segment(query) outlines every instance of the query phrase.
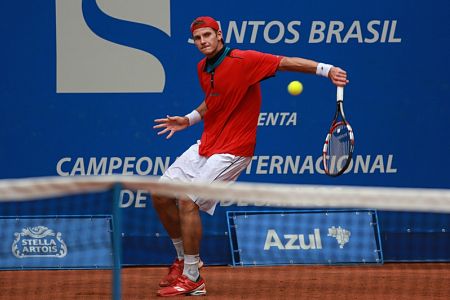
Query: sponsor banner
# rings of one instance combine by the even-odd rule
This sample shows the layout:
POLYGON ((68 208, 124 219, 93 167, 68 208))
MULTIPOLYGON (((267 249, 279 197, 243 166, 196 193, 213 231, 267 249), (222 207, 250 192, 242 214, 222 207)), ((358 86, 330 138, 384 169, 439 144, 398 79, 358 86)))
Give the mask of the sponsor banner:
POLYGON ((75 217, 69 216, 65 217, 57 216, 38 216, 36 217, 0 217, 0 225, 2 229, 0 243, 0 269, 68 268, 111 268, 113 264, 112 257, 111 216, 89 216, 75 217))
MULTIPOLYGON (((198 124, 176 134, 169 140, 155 133, 153 120, 169 115, 184 115, 198 106, 204 97, 198 81, 196 66, 203 56, 192 43, 189 25, 197 15, 211 15, 219 21, 225 42, 230 48, 250 49, 290 57, 303 57, 342 67, 348 72, 350 83, 345 90, 346 115, 353 127, 356 140, 354 158, 343 176, 332 178, 324 175, 322 156, 323 143, 335 110, 335 87, 325 78, 307 74, 277 72, 276 76, 260 83, 263 99, 258 122, 257 144, 253 158, 238 180, 257 182, 304 184, 449 188, 450 182, 445 171, 450 165, 450 155, 425 155, 429 153, 447 153, 450 146, 448 135, 450 107, 449 66, 448 14, 450 1, 442 0, 405 5, 404 1, 379 0, 362 7, 359 0, 337 1, 303 1, 281 0, 275 5, 270 0, 248 1, 229 0, 220 10, 212 8, 207 0, 183 1, 159 0, 147 1, 60 0, 35 2, 1 1, 0 6, 4 13, 0 32, 6 47, 0 47, 4 80, 0 86, 0 178, 121 174, 126 175, 161 175, 170 164, 201 136, 202 125, 198 124), (302 94, 294 98, 285 89, 292 79, 302 81, 304 88, 302 94), (433 63, 420 57, 433 57, 433 63)), ((137 226, 134 222, 124 223, 124 264, 169 263, 173 261, 172 245, 151 204, 151 195, 146 191, 123 190, 120 201, 124 220, 144 220, 137 226)), ((385 246, 384 253, 387 260, 411 259, 409 244, 422 245, 421 235, 408 234, 400 246, 396 237, 407 228, 420 230, 425 226, 431 240, 448 247, 448 239, 441 231, 449 221, 438 214, 415 215, 395 212, 377 212, 385 246)), ((243 204, 221 203, 213 217, 205 217, 201 256, 209 263, 230 264, 229 249, 220 246, 228 244, 226 210, 271 210, 264 204, 250 208, 243 204)), ((108 214, 112 210, 99 200, 77 208, 65 200, 54 206, 26 203, 19 205, 27 215, 108 214)), ((418 247, 412 259, 450 259, 450 251, 424 253, 418 247)), ((0 215, 17 214, 2 208, 13 205, 1 203, 0 215)))
MULTIPOLYGON (((113 174, 130 175, 139 175, 143 176, 152 175, 162 175, 167 168, 175 161, 177 157, 166 156, 150 157, 146 156, 142 157, 64 157, 59 160, 56 165, 56 171, 59 176, 109 175, 113 174)), ((301 175, 324 174, 322 156, 304 155, 259 155, 253 157, 249 164, 243 173, 247 175, 301 175)), ((345 173, 364 174, 394 174, 398 172, 395 166, 393 154, 377 154, 375 155, 355 155, 345 173)), ((338 162, 331 160, 332 166, 338 162)))
POLYGON ((4 142, 0 148, 0 178, 8 178, 57 175, 64 176, 119 173, 123 174, 158 175, 201 135, 201 125, 191 127, 167 141, 152 129, 153 120, 168 115, 183 115, 198 106, 204 97, 197 78, 196 65, 204 57, 192 43, 189 25, 198 14, 211 14, 220 22, 225 43, 232 48, 250 49, 290 57, 304 57, 342 67, 348 71, 350 83, 346 89, 346 114, 354 129, 356 142, 354 159, 346 175, 333 179, 324 176, 321 161, 322 146, 335 109, 335 88, 326 78, 290 72, 277 72, 276 76, 261 83, 263 98, 258 124, 258 142, 252 163, 241 178, 250 181, 297 183, 300 175, 303 183, 435 187, 447 188, 449 184, 440 170, 449 163, 450 156, 429 156, 426 161, 416 159, 431 149, 448 149, 450 140, 441 137, 447 135, 449 104, 448 76, 434 76, 447 68, 448 41, 437 38, 445 35, 448 1, 438 0, 431 5, 423 3, 410 7, 384 0, 368 9, 361 9, 357 0, 350 0, 340 4, 328 0, 320 5, 314 2, 282 0, 275 8, 269 0, 244 2, 233 0, 219 11, 212 10, 198 11, 197 7, 207 7, 205 0, 196 0, 194 5, 178 1, 100 1, 61 0, 41 2, 41 6, 22 5, 14 1, 2 2, 2 11, 7 12, 1 33, 5 41, 14 40, 11 46, 0 49, 2 56, 12 58, 3 62, 8 78, 1 87, 0 118, 1 135, 4 142), (299 97, 292 97, 285 89, 291 80, 301 80, 305 89, 299 97), (431 56, 444 64, 410 63, 423 56, 431 56), (405 76, 417 70, 428 70, 419 77, 405 76), (429 99, 426 111, 419 105, 423 99, 429 99), (424 32, 436 38, 422 42, 424 32), (417 143, 417 137, 427 137, 427 143, 417 143), (254 10, 255 4, 267 13, 261 14, 254 10), (13 26, 20 18, 25 26, 13 26), (372 82, 383 88, 371 89, 372 82), (416 26, 416 20, 422 20, 421 26, 416 26))
POLYGON ((383 263, 382 255, 378 230, 376 212, 371 210, 353 211, 267 211, 227 212, 234 265, 273 265, 296 264, 334 264, 357 263, 383 263))

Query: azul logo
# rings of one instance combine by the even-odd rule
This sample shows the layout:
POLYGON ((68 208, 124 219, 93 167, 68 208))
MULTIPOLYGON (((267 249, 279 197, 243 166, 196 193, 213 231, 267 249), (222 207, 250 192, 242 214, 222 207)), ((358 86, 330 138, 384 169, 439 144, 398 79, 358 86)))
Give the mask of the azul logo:
POLYGON ((316 228, 313 234, 308 234, 308 243, 305 239, 305 234, 283 234, 283 242, 277 233, 274 229, 268 229, 266 239, 264 246, 264 250, 270 250, 273 246, 281 250, 299 250, 322 249, 322 243, 320 234, 320 230, 316 228))
POLYGON ((351 232, 339 226, 338 228, 335 228, 335 226, 330 227, 332 228, 328 228, 328 236, 336 238, 340 248, 342 249, 347 242, 348 244, 351 234, 351 232))
MULTIPOLYGON (((320 232, 320 228, 315 228, 313 233, 307 235, 307 238, 305 238, 305 234, 284 234, 281 239, 279 235, 274 229, 269 229, 267 232, 266 238, 264 246, 264 250, 270 250, 273 246, 281 250, 303 250, 322 249, 322 241, 320 232)), ((351 232, 343 228, 339 227, 332 226, 331 228, 328 228, 328 234, 327 236, 331 237, 336 238, 340 248, 342 249, 347 242, 348 244, 351 234, 351 232)))
POLYGON ((147 33, 146 40, 158 35, 158 40, 162 41, 170 35, 170 0, 135 1, 103 0, 57 0, 56 5, 57 86, 57 93, 136 92, 162 92, 165 85, 165 72, 163 66, 157 57, 149 53, 143 44, 148 46, 148 42, 137 45, 126 45, 137 41, 127 39, 133 34, 137 36, 135 28, 140 30, 144 27, 147 33))
POLYGON ((35 227, 29 227, 25 228, 19 233, 15 232, 15 239, 12 245, 12 252, 16 258, 39 257, 53 257, 62 258, 67 255, 67 247, 62 238, 62 234, 60 232, 54 233, 54 231, 44 226, 39 226, 35 227))

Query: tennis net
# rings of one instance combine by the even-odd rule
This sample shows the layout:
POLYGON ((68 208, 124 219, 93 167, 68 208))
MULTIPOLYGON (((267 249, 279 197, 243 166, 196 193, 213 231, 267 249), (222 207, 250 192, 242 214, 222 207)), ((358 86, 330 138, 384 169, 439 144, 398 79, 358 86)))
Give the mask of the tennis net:
POLYGON ((442 279, 450 279, 450 267, 446 262, 450 260, 450 190, 434 189, 246 183, 177 183, 159 182, 157 177, 109 175, 111 176, 49 177, 0 180, 0 219, 2 230, 0 234, 0 289, 3 299, 13 299, 18 295, 32 299, 55 297, 62 299, 85 298, 93 299, 106 298, 120 299, 151 298, 156 295, 157 283, 174 257, 174 249, 151 204, 151 193, 173 197, 189 194, 220 201, 214 216, 202 215, 204 231, 200 255, 206 266, 201 272, 208 282, 208 294, 212 297, 224 298, 249 296, 248 288, 256 288, 267 296, 297 297, 306 295, 305 289, 315 288, 322 299, 332 295, 334 288, 348 288, 342 299, 353 296, 376 298, 375 290, 385 286, 384 296, 394 293, 397 299, 419 296, 444 299, 450 295, 450 289, 442 279), (390 291, 396 264, 402 262, 395 286, 396 292, 390 291), (242 290, 231 288, 242 283, 246 284, 242 290), (339 274, 335 282, 331 280, 335 274, 339 274), (417 262, 413 266, 403 262, 417 262), (388 267, 376 268, 386 263, 388 267), (245 265, 252 268, 236 268, 245 265))

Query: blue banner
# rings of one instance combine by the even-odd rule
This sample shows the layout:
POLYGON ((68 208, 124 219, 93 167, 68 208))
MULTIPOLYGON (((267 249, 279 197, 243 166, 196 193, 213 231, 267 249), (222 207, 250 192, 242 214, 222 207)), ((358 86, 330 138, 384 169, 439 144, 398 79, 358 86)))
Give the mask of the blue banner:
POLYGON ((236 212, 232 211, 227 213, 230 226, 230 240, 232 245, 233 265, 263 265, 312 264, 379 263, 383 261, 377 222, 376 211, 273 211, 269 212, 247 211, 236 212))
POLYGON ((73 216, 37 216, 35 217, 0 217, 0 228, 2 228, 0 242, 0 269, 13 269, 56 268, 60 269, 69 268, 109 268, 113 267, 112 248, 112 230, 111 217, 103 216, 83 216, 79 217, 73 216))
MULTIPOLYGON (((211 15, 220 22, 225 43, 231 48, 252 49, 277 55, 303 57, 339 66, 347 71, 350 82, 344 93, 345 113, 355 132, 354 158, 346 174, 334 179, 324 175, 321 155, 323 143, 335 110, 335 88, 328 79, 316 75, 282 72, 261 83, 263 99, 258 124, 256 151, 251 163, 240 177, 240 181, 305 184, 450 188, 447 170, 450 166, 450 140, 448 130, 450 126, 450 70, 449 0, 426 1, 382 0, 361 4, 360 0, 333 1, 291 0, 251 0, 247 1, 229 0, 217 10, 206 0, 180 1, 163 0, 135 1, 99 0, 24 0, 0 2, 2 17, 0 54, 3 59, 0 79, 0 178, 118 174, 131 175, 160 175, 186 149, 201 137, 202 125, 198 124, 175 134, 169 141, 155 133, 153 120, 168 115, 186 115, 205 99, 197 78, 196 64, 204 57, 193 44, 189 27, 194 18, 200 15, 211 15), (305 88, 299 96, 290 96, 286 86, 293 80, 300 80, 305 88)), ((378 212, 381 231, 386 247, 385 258, 393 260, 450 260, 449 231, 441 232, 450 221, 449 215, 424 214, 419 218, 412 214, 378 212), (409 247, 410 243, 431 245, 429 250, 409 247)), ((153 264, 170 263, 173 259, 172 245, 152 207, 150 194, 145 190, 123 191, 121 200, 124 222, 124 263, 129 264, 153 264)), ((230 264, 226 219, 226 210, 249 210, 222 202, 213 217, 204 216, 203 258, 210 264, 230 264)), ((34 214, 91 214, 92 205, 75 207, 62 203, 51 208, 35 205, 24 209, 34 214)), ((109 214, 100 208, 93 213, 109 214)))

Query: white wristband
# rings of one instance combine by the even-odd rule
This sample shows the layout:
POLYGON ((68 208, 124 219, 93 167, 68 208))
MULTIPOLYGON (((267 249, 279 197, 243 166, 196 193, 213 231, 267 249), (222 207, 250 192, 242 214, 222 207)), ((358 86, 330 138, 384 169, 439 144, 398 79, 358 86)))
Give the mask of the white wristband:
POLYGON ((200 114, 197 110, 193 110, 192 112, 184 116, 187 117, 189 120, 189 126, 191 126, 201 121, 201 119, 202 119, 200 114))
POLYGON ((329 78, 328 77, 328 75, 330 70, 333 66, 333 65, 321 63, 319 63, 316 70, 316 74, 321 76, 329 78))

